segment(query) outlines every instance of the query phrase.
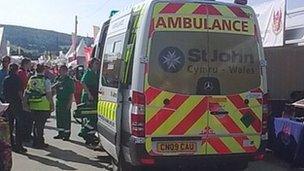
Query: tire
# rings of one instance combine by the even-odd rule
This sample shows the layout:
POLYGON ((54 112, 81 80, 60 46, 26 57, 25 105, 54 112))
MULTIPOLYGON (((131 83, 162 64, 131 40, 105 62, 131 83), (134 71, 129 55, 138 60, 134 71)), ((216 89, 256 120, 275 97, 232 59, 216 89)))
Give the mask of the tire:
POLYGON ((250 162, 246 161, 241 161, 239 162, 231 162, 218 164, 218 170, 225 171, 241 171, 245 170, 248 166, 248 163, 250 162))
POLYGON ((0 162, 0 169, 1 171, 4 170, 4 165, 1 158, 0 159, 1 159, 0 162))
POLYGON ((296 151, 298 145, 294 137, 291 135, 286 134, 282 132, 281 132, 278 134, 276 152, 278 156, 288 162, 292 162, 294 158, 296 151))
POLYGON ((134 166, 129 163, 125 161, 124 157, 119 157, 119 161, 116 161, 113 157, 112 161, 113 171, 141 171, 141 168, 138 166, 134 166))

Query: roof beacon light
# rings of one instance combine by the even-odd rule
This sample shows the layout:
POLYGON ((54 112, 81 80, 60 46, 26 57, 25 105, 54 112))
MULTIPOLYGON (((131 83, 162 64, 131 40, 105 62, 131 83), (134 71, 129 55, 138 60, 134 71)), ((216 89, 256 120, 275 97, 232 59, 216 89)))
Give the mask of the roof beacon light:
POLYGON ((234 3, 242 5, 247 5, 247 2, 249 1, 245 0, 235 0, 234 3))

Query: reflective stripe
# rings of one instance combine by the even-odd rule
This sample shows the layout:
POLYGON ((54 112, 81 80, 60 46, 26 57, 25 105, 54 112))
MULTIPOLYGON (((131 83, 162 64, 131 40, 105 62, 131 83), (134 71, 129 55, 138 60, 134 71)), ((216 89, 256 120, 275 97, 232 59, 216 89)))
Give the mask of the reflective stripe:
POLYGON ((97 132, 95 131, 91 131, 87 132, 87 134, 95 134, 97 132))
POLYGON ((129 45, 127 48, 125 55, 126 69, 125 67, 123 83, 127 84, 128 82, 129 74, 132 74, 128 72, 131 64, 132 59, 130 58, 133 57, 136 39, 136 32, 138 24, 139 18, 140 15, 135 15, 135 17, 133 25, 131 30, 131 34, 130 38, 129 45))
POLYGON ((44 111, 49 111, 50 109, 50 104, 46 97, 47 96, 45 96, 41 98, 41 101, 37 102, 29 101, 29 106, 31 110, 44 111))
POLYGON ((37 75, 39 76, 35 76, 31 77, 28 83, 26 91, 28 96, 28 100, 30 109, 32 110, 45 111, 49 111, 50 109, 50 103, 46 97, 45 91, 46 89, 45 84, 45 80, 44 76, 43 76, 37 75))
POLYGON ((66 133, 72 132, 69 130, 64 130, 65 134, 66 133))
POLYGON ((40 99, 28 99, 28 102, 41 102, 42 100, 42 98, 38 98, 40 99))
POLYGON ((93 129, 95 128, 89 125, 88 125, 83 126, 89 129, 93 129))
POLYGON ((98 110, 90 110, 88 111, 81 111, 81 114, 86 115, 96 115, 97 111, 98 110))
POLYGON ((98 109, 97 107, 98 111, 97 112, 99 116, 106 120, 110 122, 115 123, 116 117, 117 103, 113 102, 103 101, 99 101, 98 104, 98 109))

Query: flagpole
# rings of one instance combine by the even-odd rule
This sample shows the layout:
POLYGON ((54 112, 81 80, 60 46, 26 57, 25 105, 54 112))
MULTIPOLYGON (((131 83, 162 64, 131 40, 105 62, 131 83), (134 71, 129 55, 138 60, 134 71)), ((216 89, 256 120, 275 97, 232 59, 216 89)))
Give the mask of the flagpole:
POLYGON ((284 18, 283 33, 283 46, 287 45, 286 44, 286 40, 285 35, 286 27, 287 13, 287 0, 284 0, 284 5, 285 3, 284 10, 284 18))
POLYGON ((76 14, 75 19, 75 25, 74 40, 73 50, 74 52, 74 60, 78 60, 76 59, 77 57, 76 47, 77 45, 77 34, 78 28, 77 30, 78 24, 78 19, 76 14))

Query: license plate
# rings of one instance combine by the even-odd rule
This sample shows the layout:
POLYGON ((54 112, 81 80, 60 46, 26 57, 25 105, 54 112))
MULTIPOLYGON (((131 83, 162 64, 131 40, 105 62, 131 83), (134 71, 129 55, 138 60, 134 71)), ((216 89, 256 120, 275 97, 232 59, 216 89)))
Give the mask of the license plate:
POLYGON ((157 145, 157 151, 160 153, 192 153, 197 151, 197 143, 195 142, 158 142, 157 145))

